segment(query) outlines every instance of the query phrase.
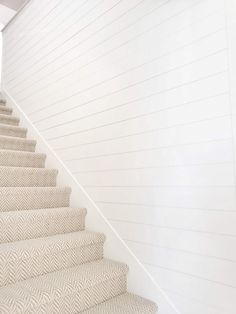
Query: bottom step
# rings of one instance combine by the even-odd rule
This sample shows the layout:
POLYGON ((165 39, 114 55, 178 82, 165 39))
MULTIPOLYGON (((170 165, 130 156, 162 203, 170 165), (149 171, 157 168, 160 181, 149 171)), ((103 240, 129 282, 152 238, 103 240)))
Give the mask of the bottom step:
POLYGON ((108 260, 103 260, 80 265, 75 267, 19 282, 0 288, 0 314, 17 314, 21 313, 34 314, 44 313, 51 314, 75 314, 84 311, 110 299, 122 294, 126 293, 126 279, 128 268, 126 265, 108 260))
POLYGON ((154 303, 140 297, 128 293, 124 293, 126 294, 121 295, 94 307, 91 309, 82 312, 81 314, 135 314, 153 314, 157 313, 157 307, 154 303))

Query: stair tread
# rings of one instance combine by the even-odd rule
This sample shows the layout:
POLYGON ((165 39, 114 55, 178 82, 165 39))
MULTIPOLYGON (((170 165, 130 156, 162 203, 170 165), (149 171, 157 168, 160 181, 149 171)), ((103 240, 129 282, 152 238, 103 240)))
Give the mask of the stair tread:
POLYGON ((33 151, 35 150, 36 142, 35 140, 23 138, 12 136, 0 135, 0 149, 4 149, 18 151, 33 151))
MULTIPOLYGON (((45 237, 34 239, 23 240, 9 243, 0 244, 0 261, 4 254, 8 255, 12 253, 12 259, 17 258, 17 254, 21 254, 23 249, 25 252, 29 252, 40 255, 52 250, 56 251, 70 247, 90 245, 91 244, 105 242, 105 236, 101 233, 94 232, 85 230, 87 231, 81 231, 69 233, 61 234, 45 237)), ((27 253, 21 258, 28 258, 27 253)))
POLYGON ((129 293, 125 293, 121 295, 116 297, 115 297, 92 308, 82 312, 81 314, 135 314, 153 314, 157 312, 157 308, 156 304, 150 301, 129 293))
POLYGON ((23 142, 31 143, 36 145, 36 140, 21 138, 9 136, 4 135, 0 135, 0 139, 5 140, 20 142, 24 143, 23 142))
MULTIPOLYGON (((55 307, 63 313, 63 309, 61 309, 59 299, 63 300, 63 305, 66 303, 67 308, 76 306, 84 308, 84 310, 89 307, 91 302, 95 305, 99 302, 101 297, 97 294, 102 293, 101 286, 104 290, 110 280, 113 285, 119 285, 116 279, 127 275, 128 267, 124 264, 104 259, 97 261, 88 263, 52 273, 47 274, 39 277, 29 279, 6 286, 0 288, 0 313, 18 313, 20 308, 21 314, 28 310, 31 313, 35 313, 46 306, 51 309, 55 307), (89 289, 93 289, 93 298, 89 299, 89 289), (76 292, 78 300, 77 301, 75 296, 76 292), (99 300, 94 300, 96 296, 99 300)), ((124 290, 123 284, 120 290, 124 290)), ((107 288, 105 293, 109 293, 107 288)), ((107 299, 107 295, 103 297, 107 299)))
POLYGON ((0 154, 5 154, 16 155, 20 157, 20 158, 24 156, 38 157, 45 158, 46 158, 46 154, 37 152, 20 151, 16 151, 5 149, 0 149, 0 154))
POLYGON ((7 115, 12 114, 13 110, 13 109, 4 105, 0 103, 0 112, 3 112, 4 115, 6 111, 7 113, 7 115))
POLYGON ((9 124, 18 125, 20 121, 20 119, 16 117, 11 115, 5 114, 0 113, 0 120, 2 124, 9 124))
POLYGON ((0 104, 5 106, 7 102, 6 101, 5 99, 0 99, 0 104))
POLYGON ((54 187, 0 187, 0 211, 8 211, 25 210, 43 208, 65 207, 69 206, 69 202, 70 198, 71 188, 67 187, 53 186, 54 187))
POLYGON ((9 110, 14 110, 10 107, 8 105, 7 107, 5 103, 5 106, 0 100, 0 108, 5 108, 9 110))
POLYGON ((27 187, 34 186, 32 187, 41 186, 56 186, 56 181, 58 170, 56 169, 39 168, 27 167, 9 167, 0 165, 0 187, 27 187))
POLYGON ((0 129, 6 129, 17 130, 26 132, 27 130, 26 128, 19 126, 13 125, 9 125, 0 123, 0 129))
MULTIPOLYGON (((3 114, 0 114, 0 118, 6 118, 11 120, 20 121, 20 119, 19 118, 15 116, 11 116, 3 114)), ((6 107, 4 106, 4 108, 8 108, 6 107)))
POLYGON ((5 166, 10 166, 25 167, 32 166, 39 167, 43 168, 46 159, 46 155, 45 154, 27 151, 20 151, 4 149, 0 149, 0 165, 5 166))
POLYGON ((49 236, 57 234, 61 234, 69 232, 75 232, 84 229, 84 219, 87 213, 86 209, 82 208, 62 207, 56 208, 48 208, 18 211, 0 212, 0 243, 6 243, 23 240, 29 239, 49 236))
POLYGON ((25 240, 11 243, 5 243, 0 245, 0 287, 31 278, 74 266, 101 259, 103 258, 103 247, 105 239, 104 234, 86 231, 79 231, 70 233, 50 236, 42 238, 25 240))

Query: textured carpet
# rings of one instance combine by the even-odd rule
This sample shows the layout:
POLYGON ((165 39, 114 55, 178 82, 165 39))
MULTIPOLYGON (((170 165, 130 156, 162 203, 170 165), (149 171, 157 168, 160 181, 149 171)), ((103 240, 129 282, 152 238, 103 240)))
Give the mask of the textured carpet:
POLYGON ((75 314, 79 313, 90 314, 153 314, 157 312, 157 308, 154 303, 127 292, 127 280, 128 266, 118 262, 104 259, 103 254, 105 235, 91 231, 85 230, 86 209, 70 208, 70 187, 56 186, 58 170, 45 168, 46 155, 35 152, 36 141, 27 138, 27 129, 19 126, 20 120, 12 115, 12 111, 4 100, 0 100, 0 314, 7 314, 45 314, 75 314))

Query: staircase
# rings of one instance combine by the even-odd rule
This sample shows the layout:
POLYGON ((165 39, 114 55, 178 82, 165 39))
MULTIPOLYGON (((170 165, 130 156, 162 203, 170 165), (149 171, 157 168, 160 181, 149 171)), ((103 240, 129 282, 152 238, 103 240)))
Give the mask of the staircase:
POLYGON ((156 305, 149 301, 128 293, 126 289, 126 280, 128 269, 126 265, 103 258, 103 249, 105 238, 103 234, 85 230, 85 223, 86 209, 70 208, 70 187, 56 187, 57 169, 45 169, 45 154, 35 153, 36 141, 26 138, 27 130, 19 126, 19 119, 12 115, 12 109, 7 107, 5 101, 1 99, 0 104, 0 314, 7 314, 35 313, 66 314, 76 313, 93 314, 152 314, 157 312, 156 305))

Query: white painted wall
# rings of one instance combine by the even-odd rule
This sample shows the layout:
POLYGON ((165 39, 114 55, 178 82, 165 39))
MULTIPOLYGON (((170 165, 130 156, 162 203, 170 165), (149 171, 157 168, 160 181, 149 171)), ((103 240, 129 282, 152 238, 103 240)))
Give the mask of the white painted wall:
MULTIPOLYGON (((234 314, 236 305, 236 206, 235 137, 235 104, 233 94, 235 80, 233 51, 234 41, 233 21, 236 17, 233 0, 101 0, 39 1, 33 0, 4 31, 3 86, 17 102, 94 200, 112 224, 150 273, 173 300, 180 312, 186 314, 234 314)), ((163 310, 159 314, 170 314, 163 310)))

